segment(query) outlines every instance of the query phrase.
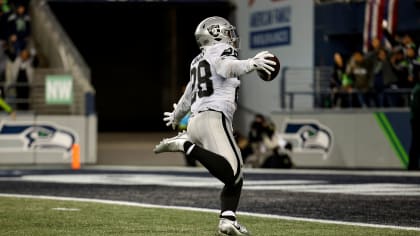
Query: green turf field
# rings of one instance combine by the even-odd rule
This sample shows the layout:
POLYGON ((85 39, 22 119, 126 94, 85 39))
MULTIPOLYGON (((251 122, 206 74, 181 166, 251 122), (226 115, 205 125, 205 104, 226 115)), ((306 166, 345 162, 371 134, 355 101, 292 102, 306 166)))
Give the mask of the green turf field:
MULTIPOLYGON (((214 213, 209 213, 189 211, 128 206, 114 205, 97 203, 17 198, 5 197, 0 197, 0 235, 127 235, 190 236, 215 235, 218 221, 218 215, 214 213), (53 210, 53 208, 71 209, 73 211, 53 210)), ((256 236, 284 235, 290 236, 317 235, 327 236, 332 235, 363 235, 400 236, 420 235, 418 231, 397 230, 315 223, 241 216, 240 221, 256 236)))

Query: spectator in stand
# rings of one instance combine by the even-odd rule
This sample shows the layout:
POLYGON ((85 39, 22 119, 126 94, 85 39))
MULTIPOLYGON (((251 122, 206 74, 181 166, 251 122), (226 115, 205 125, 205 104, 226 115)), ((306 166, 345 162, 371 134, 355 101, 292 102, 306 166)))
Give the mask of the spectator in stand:
POLYGON ((372 60, 373 65, 372 72, 373 79, 374 99, 376 107, 384 107, 384 92, 385 86, 383 69, 384 65, 384 61, 386 60, 387 56, 385 49, 381 49, 376 52, 375 57, 376 58, 372 60))
POLYGON ((411 48, 415 49, 416 48, 416 44, 415 43, 410 35, 407 34, 405 35, 400 39, 401 43, 401 45, 403 45, 406 49, 411 48))
POLYGON ((402 88, 413 88, 415 83, 413 81, 413 67, 412 63, 416 58, 415 52, 413 48, 407 48, 403 50, 403 57, 396 65, 396 70, 398 71, 399 87, 402 88))
POLYGON ((7 0, 0 0, 0 40, 2 40, 7 41, 9 37, 8 32, 8 19, 11 13, 11 9, 7 2, 7 0))
POLYGON ((369 73, 371 78, 370 79, 373 83, 372 97, 377 107, 383 107, 384 102, 384 86, 383 69, 384 61, 387 55, 387 54, 383 46, 381 41, 377 38, 372 40, 371 47, 370 51, 365 55, 365 59, 371 73, 369 73))
POLYGON ((398 80, 397 76, 395 75, 393 67, 387 52, 383 47, 377 53, 372 70, 373 78, 373 84, 375 96, 375 103, 377 107, 395 107, 397 104, 398 96, 395 92, 398 88, 397 84, 398 80), (387 93, 384 92, 388 89, 387 93))
POLYGON ((16 35, 11 35, 6 43, 4 47, 5 53, 8 56, 9 60, 13 62, 16 58, 18 56, 18 52, 20 51, 17 41, 17 39, 16 35))
POLYGON ((392 62, 391 61, 393 56, 393 52, 389 52, 384 49, 386 56, 384 60, 381 60, 382 68, 382 72, 384 87, 384 91, 386 91, 383 95, 383 105, 387 107, 396 107, 397 105, 399 95, 395 93, 398 89, 398 78, 395 72, 395 70, 392 62))
POLYGON ((25 49, 20 52, 19 56, 13 63, 11 69, 11 76, 12 82, 16 87, 16 97, 24 101, 17 103, 17 110, 29 110, 29 104, 28 100, 30 96, 30 86, 33 81, 33 70, 37 63, 36 56, 34 53, 30 54, 29 50, 25 49))
POLYGON ((334 62, 333 73, 331 77, 330 83, 331 95, 331 101, 332 107, 337 107, 338 104, 341 100, 342 77, 345 72, 344 64, 343 61, 342 57, 340 53, 336 52, 335 54, 334 52, 334 62))
MULTIPOLYGON (((387 86, 388 92, 386 95, 386 100, 389 107, 399 107, 404 106, 403 97, 402 95, 398 93, 400 89, 406 88, 407 86, 406 79, 403 79, 408 77, 407 70, 405 70, 404 62, 405 58, 404 53, 404 48, 401 46, 397 46, 393 48, 389 59, 390 64, 390 68, 388 72, 384 72, 384 77, 390 79, 389 85, 387 86)), ((387 79, 384 80, 387 81, 387 79)))
POLYGON ((384 36, 391 46, 390 52, 391 51, 389 59, 391 66, 385 64, 384 69, 384 76, 385 86, 388 91, 391 91, 386 95, 386 99, 385 99, 390 107, 399 106, 405 106, 407 103, 407 97, 400 94, 394 93, 399 91, 397 89, 411 89, 414 85, 412 73, 412 63, 415 59, 415 55, 416 45, 413 40, 411 36, 407 34, 403 36, 396 35, 392 35, 387 29, 387 21, 383 20, 383 28, 384 36))
POLYGON ((410 47, 415 48, 416 46, 411 36, 407 34, 401 37, 398 35, 393 35, 387 30, 388 23, 385 19, 382 23, 383 31, 384 36, 386 39, 391 45, 391 46, 393 49, 397 47, 408 48, 410 47))
POLYGON ((374 66, 378 58, 377 57, 379 51, 384 48, 381 42, 378 38, 376 38, 372 40, 371 46, 371 50, 366 54, 365 58, 368 63, 370 63, 371 66, 374 66))
POLYGON ((26 48, 28 39, 30 35, 31 31, 30 22, 30 18, 28 14, 26 13, 26 9, 25 5, 21 4, 19 4, 16 9, 15 13, 11 14, 8 19, 8 23, 9 35, 12 36, 15 41, 16 48, 17 52, 18 53, 25 48, 26 48))
POLYGON ((356 89, 357 98, 358 102, 358 106, 363 107, 370 107, 371 103, 372 83, 368 64, 364 58, 362 53, 356 51, 352 56, 352 57, 346 69, 346 73, 351 77, 354 82, 354 89, 356 89))
POLYGON ((348 98, 351 96, 352 83, 351 79, 348 77, 345 71, 345 64, 343 59, 340 53, 336 52, 334 55, 334 65, 332 77, 330 82, 331 94, 332 107, 351 107, 351 99, 348 98))
POLYGON ((416 85, 417 81, 415 78, 415 69, 420 59, 420 57, 416 55, 416 52, 415 45, 413 45, 411 46, 406 48, 406 59, 409 65, 408 66, 408 76, 409 88, 413 88, 416 85))
MULTIPOLYGON (((411 48, 401 48, 401 46, 398 46, 397 49, 398 50, 394 64, 394 69, 396 74, 398 78, 398 88, 403 89, 410 90, 414 87, 415 83, 413 79, 413 63, 416 59, 415 55, 415 51, 411 48)), ((397 106, 406 106, 409 101, 408 94, 405 96, 399 96, 398 99, 399 100, 397 106)))

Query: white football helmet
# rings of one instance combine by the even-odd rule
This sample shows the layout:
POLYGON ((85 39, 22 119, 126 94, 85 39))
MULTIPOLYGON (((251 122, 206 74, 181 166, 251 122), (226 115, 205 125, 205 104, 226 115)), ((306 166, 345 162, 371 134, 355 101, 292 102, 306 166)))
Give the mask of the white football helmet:
POLYGON ((197 27, 195 32, 195 36, 198 44, 201 49, 204 46, 210 46, 219 43, 227 43, 235 48, 239 48, 239 38, 237 35, 235 30, 236 28, 232 25, 225 19, 221 17, 215 16, 214 17, 210 17, 203 20, 197 27))

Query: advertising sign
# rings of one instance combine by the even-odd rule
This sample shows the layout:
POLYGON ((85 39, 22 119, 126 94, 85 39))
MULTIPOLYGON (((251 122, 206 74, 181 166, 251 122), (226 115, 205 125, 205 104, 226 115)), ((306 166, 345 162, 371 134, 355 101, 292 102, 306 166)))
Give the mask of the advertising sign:
MULTIPOLYGON (((300 0, 248 0, 250 1, 237 0, 236 23, 241 42, 240 59, 251 58, 261 51, 267 50, 273 53, 279 58, 282 70, 287 67, 300 68, 312 68, 314 63, 314 1, 300 0)), ((271 111, 280 109, 280 84, 281 74, 274 80, 270 82, 265 82, 260 80, 255 72, 243 77, 241 81, 240 98, 240 104, 252 110, 268 115, 271 111)), ((298 81, 293 81, 301 84, 306 84, 309 88, 313 83, 313 76, 308 69, 307 74, 299 75, 298 81)), ((303 98, 297 96, 295 102, 302 107, 312 107, 313 103, 312 97, 308 96, 303 98)))

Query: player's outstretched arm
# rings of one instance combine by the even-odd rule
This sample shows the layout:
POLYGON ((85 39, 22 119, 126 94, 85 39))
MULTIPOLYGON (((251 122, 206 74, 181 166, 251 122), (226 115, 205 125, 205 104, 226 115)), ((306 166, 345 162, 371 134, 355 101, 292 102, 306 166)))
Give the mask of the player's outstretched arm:
POLYGON ((172 112, 164 112, 164 117, 163 119, 166 124, 166 126, 172 126, 173 129, 176 129, 176 127, 180 120, 190 111, 192 94, 192 85, 190 81, 187 85, 184 93, 177 103, 173 103, 173 108, 174 108, 172 112))
POLYGON ((246 60, 239 60, 235 58, 222 58, 216 62, 216 72, 226 78, 238 77, 244 74, 251 72, 255 70, 264 70, 267 74, 271 74, 271 71, 275 70, 273 66, 277 64, 274 61, 267 59, 275 56, 267 51, 264 51, 259 53, 255 56, 246 60))
POLYGON ((163 121, 165 122, 166 126, 172 126, 173 129, 177 128, 176 127, 176 123, 174 121, 174 112, 177 106, 177 105, 175 102, 173 105, 174 110, 171 112, 164 112, 164 116, 163 121))

